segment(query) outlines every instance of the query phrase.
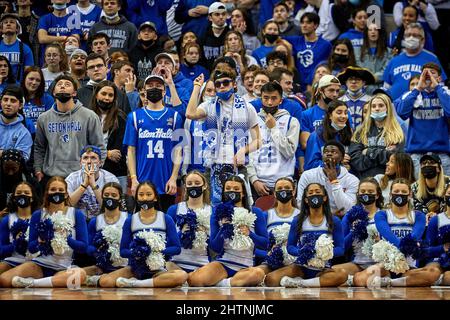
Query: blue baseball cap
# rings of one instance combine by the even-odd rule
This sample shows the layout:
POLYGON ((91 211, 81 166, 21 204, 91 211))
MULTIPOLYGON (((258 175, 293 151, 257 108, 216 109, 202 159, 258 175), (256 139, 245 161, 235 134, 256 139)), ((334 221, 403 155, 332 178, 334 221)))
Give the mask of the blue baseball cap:
POLYGON ((102 159, 101 152, 100 148, 94 145, 85 145, 80 152, 80 158, 84 153, 88 152, 92 152, 96 153, 99 157, 100 161, 102 159))

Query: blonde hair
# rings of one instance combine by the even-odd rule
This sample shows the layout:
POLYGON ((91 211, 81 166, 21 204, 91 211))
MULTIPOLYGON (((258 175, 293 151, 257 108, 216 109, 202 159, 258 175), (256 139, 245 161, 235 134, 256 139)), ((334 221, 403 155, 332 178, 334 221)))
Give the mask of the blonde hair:
POLYGON ((400 126, 395 116, 394 109, 393 105, 389 97, 384 94, 377 94, 370 99, 368 112, 362 124, 356 131, 352 139, 353 142, 361 143, 368 146, 368 138, 369 132, 371 128, 374 124, 374 120, 370 116, 372 109, 372 104, 375 99, 379 99, 383 101, 387 108, 387 115, 384 121, 383 129, 378 136, 384 137, 386 147, 397 144, 402 143, 405 139, 403 131, 400 126))
POLYGON ((445 195, 446 189, 445 180, 445 176, 443 170, 442 165, 439 164, 438 167, 440 170, 437 177, 437 184, 435 190, 431 192, 427 190, 426 180, 422 173, 419 173, 419 177, 417 181, 417 191, 416 195, 415 195, 418 200, 422 201, 427 198, 429 194, 430 194, 434 195, 438 197, 442 197, 445 195))
MULTIPOLYGON (((202 180, 204 185, 207 188, 203 191, 202 196, 203 204, 210 204, 210 188, 208 182, 206 178, 200 171, 196 170, 193 170, 186 174, 184 178, 184 186, 185 190, 187 189, 186 184, 187 177, 191 175, 195 175, 200 176, 202 180)), ((188 193, 186 192, 185 192, 183 201, 188 201, 189 197, 188 193)))

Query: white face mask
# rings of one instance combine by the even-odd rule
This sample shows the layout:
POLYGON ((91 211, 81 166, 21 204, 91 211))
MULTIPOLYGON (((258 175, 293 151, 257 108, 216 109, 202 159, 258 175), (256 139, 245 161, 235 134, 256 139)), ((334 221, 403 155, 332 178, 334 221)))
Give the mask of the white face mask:
POLYGON ((346 126, 346 124, 345 124, 342 126, 339 125, 333 122, 331 122, 331 126, 337 131, 339 131, 343 130, 346 126))
POLYGON ((109 20, 113 20, 117 18, 118 16, 119 18, 119 14, 117 11, 117 13, 111 16, 109 16, 105 14, 106 19, 109 20))
POLYGON ((204 102, 206 102, 210 103, 215 101, 216 97, 217 96, 204 96, 203 98, 204 102))
POLYGON ((415 50, 415 49, 419 48, 420 44, 420 40, 414 37, 409 37, 402 40, 402 46, 407 49, 411 49, 415 50))
POLYGON ((227 27, 227 23, 225 22, 226 23, 222 26, 219 26, 214 23, 212 23, 212 27, 214 28, 221 29, 225 29, 227 27))

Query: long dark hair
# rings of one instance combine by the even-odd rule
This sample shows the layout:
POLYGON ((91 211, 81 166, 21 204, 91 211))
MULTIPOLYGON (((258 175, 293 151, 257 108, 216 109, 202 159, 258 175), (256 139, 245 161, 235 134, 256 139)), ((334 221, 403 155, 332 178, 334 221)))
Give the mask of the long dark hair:
MULTIPOLYGON (((402 40, 404 39, 405 27, 403 24, 403 20, 402 23, 400 27, 399 26, 399 31, 393 45, 393 48, 397 48, 400 53, 402 49, 402 40)), ((402 11, 402 15, 403 17, 403 13, 407 8, 411 8, 415 11, 416 15, 416 21, 418 20, 419 16, 419 12, 417 8, 415 6, 407 5, 406 7, 405 5, 402 11)))
POLYGON ((242 8, 235 8, 232 12, 237 10, 240 11, 246 24, 246 29, 245 33, 250 36, 256 36, 256 29, 255 27, 252 19, 251 16, 248 11, 242 8))
MULTIPOLYGON (((103 194, 106 188, 112 187, 113 188, 117 190, 119 194, 119 200, 121 204, 123 197, 123 195, 122 188, 120 184, 116 182, 108 182, 103 186, 101 194, 103 199, 103 194)), ((103 203, 102 202, 100 212, 103 213, 105 212, 105 207, 103 203)))
POLYGON ((325 116, 323 123, 323 127, 322 136, 323 141, 336 140, 337 136, 339 138, 339 142, 346 146, 350 145, 352 134, 350 123, 348 118, 344 129, 337 131, 331 126, 331 115, 334 110, 341 106, 345 106, 348 110, 348 108, 344 102, 337 100, 329 103, 325 116))
MULTIPOLYGON (((385 29, 382 25, 378 29, 379 36, 376 45, 376 57, 380 59, 384 57, 384 56, 387 51, 387 34, 385 29)), ((360 61, 364 61, 365 56, 369 54, 370 46, 368 35, 368 28, 366 27, 363 32, 363 43, 361 48, 360 57, 360 61)))
POLYGON ((349 52, 348 56, 350 56, 346 65, 342 66, 344 68, 348 66, 354 66, 357 64, 356 63, 353 46, 351 42, 348 38, 344 38, 342 39, 337 39, 334 43, 327 63, 329 66, 331 71, 335 70, 336 63, 333 58, 333 55, 336 47, 341 44, 344 44, 347 48, 349 52))
POLYGON ((384 174, 380 181, 380 185, 383 190, 388 186, 389 180, 394 179, 403 178, 409 180, 410 184, 415 183, 414 169, 414 165, 411 157, 408 153, 400 152, 395 153, 390 156, 395 158, 395 162, 396 172, 394 177, 390 177, 384 174))
POLYGON ((4 61, 7 63, 8 67, 8 75, 6 79, 5 78, 4 83, 11 84, 15 84, 16 82, 16 81, 12 68, 11 64, 8 59, 4 56, 1 56, 0 54, 0 61, 4 61))
POLYGON ((40 75, 41 81, 34 95, 34 98, 37 105, 41 105, 42 104, 42 100, 41 100, 44 95, 45 91, 45 81, 44 76, 42 72, 42 69, 36 66, 30 66, 26 68, 25 69, 23 78, 21 82, 21 87, 23 88, 25 101, 28 102, 31 100, 31 92, 29 92, 25 85, 25 81, 28 75, 32 72, 36 72, 40 75))
POLYGON ((59 176, 55 176, 51 178, 50 178, 47 183, 45 187, 44 195, 43 200, 43 208, 48 209, 50 205, 50 203, 48 199, 48 194, 50 187, 50 185, 54 182, 61 182, 65 185, 66 193, 65 191, 66 196, 65 203, 64 201, 65 206, 71 206, 70 199, 68 192, 68 187, 67 183, 63 177, 59 176))
POLYGON ((41 200, 36 191, 33 185, 26 181, 21 181, 14 186, 13 189, 12 195, 7 205, 7 209, 9 213, 13 213, 17 212, 18 208, 17 204, 13 201, 14 195, 18 186, 22 185, 27 185, 31 190, 31 213, 32 213, 38 209, 39 209, 41 204, 41 200))
POLYGON ((155 195, 154 201, 156 201, 155 205, 155 209, 159 210, 160 209, 159 205, 160 201, 156 186, 150 181, 143 181, 145 182, 141 182, 138 186, 135 193, 135 211, 133 212, 139 212, 140 210, 140 208, 138 204, 137 203, 138 199, 138 195, 140 188, 146 185, 152 188, 153 191, 155 195))
MULTIPOLYGON (((362 179, 359 184, 358 187, 358 195, 360 186, 364 183, 369 183, 373 184, 376 188, 376 191, 378 198, 375 203, 377 208, 380 209, 384 207, 384 197, 383 197, 381 188, 378 182, 372 177, 367 177, 363 179, 362 179)), ((357 200, 357 204, 360 204, 360 202, 358 198, 357 200)))
POLYGON ((233 175, 233 176, 228 177, 223 184, 222 191, 222 202, 225 202, 224 196, 225 190, 225 186, 227 182, 231 181, 238 182, 241 184, 243 192, 243 196, 241 201, 244 208, 250 211, 251 209, 248 203, 248 196, 245 182, 244 181, 241 177, 233 175))
POLYGON ((98 105, 97 100, 97 95, 100 90, 105 87, 109 87, 113 88, 114 92, 114 96, 113 105, 110 109, 106 111, 106 116, 103 125, 103 132, 105 133, 114 130, 118 128, 118 118, 120 117, 125 120, 125 115, 123 111, 119 109, 117 102, 118 98, 118 90, 114 83, 108 80, 104 80, 95 86, 94 92, 91 101, 91 109, 101 118, 103 111, 98 105))
MULTIPOLYGON (((287 181, 292 185, 293 189, 293 196, 291 200, 291 203, 292 207, 296 208, 296 199, 295 195, 296 191, 296 183, 292 178, 288 177, 282 177, 277 179, 274 185, 274 192, 277 185, 279 181, 287 181)), ((275 199, 274 207, 275 209, 278 205, 278 201, 279 200, 275 199)))
POLYGON ((318 183, 310 183, 305 187, 301 202, 301 208, 298 221, 297 228, 297 234, 301 237, 303 223, 310 214, 310 207, 306 201, 307 193, 311 185, 318 185, 321 189, 326 199, 323 203, 322 208, 322 212, 325 217, 327 221, 329 234, 333 232, 334 225, 333 220, 333 215, 330 208, 330 203, 329 205, 330 200, 327 192, 324 186, 318 183))

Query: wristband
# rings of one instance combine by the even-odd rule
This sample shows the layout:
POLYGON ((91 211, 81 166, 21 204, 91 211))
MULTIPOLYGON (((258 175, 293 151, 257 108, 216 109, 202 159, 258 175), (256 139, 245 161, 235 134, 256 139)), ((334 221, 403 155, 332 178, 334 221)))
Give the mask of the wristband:
POLYGON ((85 185, 81 184, 80 186, 85 189, 87 189, 87 187, 85 185))
POLYGON ((130 179, 137 178, 137 175, 132 175, 131 174, 130 179))
POLYGON ((95 190, 98 190, 99 189, 99 185, 97 184, 96 186, 91 189, 95 190))

